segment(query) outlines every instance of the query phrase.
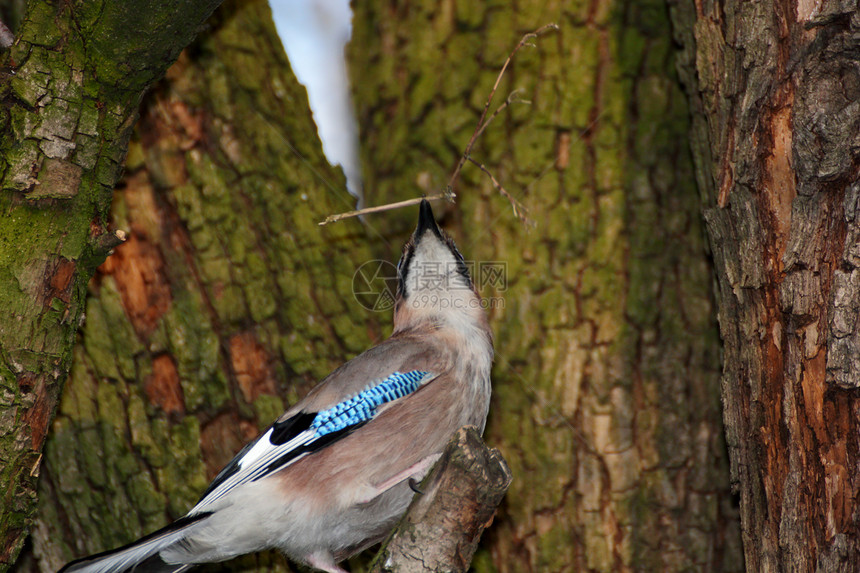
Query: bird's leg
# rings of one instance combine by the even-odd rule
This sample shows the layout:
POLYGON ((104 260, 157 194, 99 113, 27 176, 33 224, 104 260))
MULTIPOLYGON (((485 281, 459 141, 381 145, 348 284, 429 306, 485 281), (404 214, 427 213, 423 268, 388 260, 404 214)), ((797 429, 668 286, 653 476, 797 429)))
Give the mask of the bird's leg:
POLYGON ((419 481, 425 476, 427 472, 440 457, 442 453, 437 453, 423 459, 381 483, 373 487, 372 491, 367 494, 364 498, 360 499, 358 503, 367 503, 379 495, 408 478, 413 478, 419 481))
POLYGON ((415 478, 411 477, 410 477, 408 481, 408 484, 411 490, 416 493, 421 494, 425 493, 420 489, 419 484, 419 483, 415 478))
POLYGON ((332 555, 327 552, 318 551, 309 555, 305 559, 307 564, 316 569, 330 573, 349 573, 336 564, 332 555))

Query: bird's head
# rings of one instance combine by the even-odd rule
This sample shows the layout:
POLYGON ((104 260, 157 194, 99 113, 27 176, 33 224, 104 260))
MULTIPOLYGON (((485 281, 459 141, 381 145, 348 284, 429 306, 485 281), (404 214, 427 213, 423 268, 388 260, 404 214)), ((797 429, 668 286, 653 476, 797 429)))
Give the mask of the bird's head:
POLYGON ((418 224, 411 238, 405 245, 398 266, 398 290, 396 300, 394 322, 395 330, 401 330, 420 325, 436 327, 448 326, 459 327, 468 327, 470 323, 479 322, 482 327, 486 322, 486 314, 482 307, 482 301, 473 284, 467 264, 451 238, 439 228, 428 200, 423 200, 420 205, 418 224))

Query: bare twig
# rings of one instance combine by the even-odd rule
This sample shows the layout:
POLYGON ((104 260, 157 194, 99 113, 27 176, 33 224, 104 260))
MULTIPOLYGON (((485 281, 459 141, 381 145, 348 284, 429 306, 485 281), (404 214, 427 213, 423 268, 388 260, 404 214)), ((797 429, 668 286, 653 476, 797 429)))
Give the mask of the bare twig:
POLYGON ((322 226, 348 218, 354 217, 366 214, 381 212, 417 204, 424 200, 433 201, 445 199, 452 203, 456 195, 449 189, 444 192, 431 196, 411 199, 379 206, 365 208, 343 213, 328 216, 325 220, 318 224, 322 226))
POLYGON ((527 215, 527 209, 504 188, 484 165, 476 161, 472 158, 468 156, 467 160, 475 165, 485 173, 490 179, 494 186, 499 192, 504 197, 510 202, 514 214, 525 226, 530 226, 532 222, 527 215))
MULTIPOLYGON (((558 25, 551 23, 541 27, 533 32, 524 35, 508 56, 501 69, 491 90, 475 129, 460 159, 451 176, 444 192, 425 198, 430 201, 434 200, 445 199, 452 202, 456 196, 453 190, 455 184, 463 167, 467 161, 475 164, 489 177, 496 188, 511 204, 515 215, 527 226, 531 223, 527 216, 525 207, 508 192, 495 178, 485 166, 472 159, 470 154, 476 142, 490 123, 505 109, 513 102, 531 103, 525 100, 517 100, 518 90, 511 92, 505 101, 487 118, 488 112, 494 96, 509 65, 516 54, 523 47, 533 45, 528 41, 542 35, 546 32, 559 29, 558 25)), ((371 207, 328 216, 325 220, 318 224, 322 226, 344 219, 372 213, 380 212, 418 204, 423 198, 416 198, 375 207, 371 207)))
MULTIPOLYGON (((493 87, 485 104, 482 114, 458 164, 449 180, 448 186, 452 189, 464 164, 468 161, 472 149, 478 137, 483 131, 486 126, 484 122, 493 98, 508 67, 513 58, 520 49, 526 45, 530 45, 529 40, 536 38, 545 33, 551 30, 559 30, 558 25, 552 23, 543 26, 533 32, 524 35, 515 48, 513 49, 504 63, 497 77, 493 87)), ((502 105, 502 108, 506 106, 508 102, 502 105)), ((491 121, 496 114, 489 119, 491 121)))
POLYGON ((475 138, 476 141, 481 136, 488 125, 505 109, 512 103, 517 102, 515 103, 531 104, 530 100, 523 100, 518 98, 518 95, 521 90, 517 89, 510 93, 505 102, 501 104, 483 124, 479 124, 475 138))

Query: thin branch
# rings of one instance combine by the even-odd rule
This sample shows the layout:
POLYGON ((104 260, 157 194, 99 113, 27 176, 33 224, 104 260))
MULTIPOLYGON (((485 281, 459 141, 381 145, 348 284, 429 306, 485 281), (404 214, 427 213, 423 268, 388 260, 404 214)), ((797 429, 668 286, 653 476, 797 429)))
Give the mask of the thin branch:
POLYGON ((365 208, 343 213, 328 216, 326 219, 318 224, 322 226, 339 221, 343 219, 400 208, 418 204, 423 200, 433 201, 445 199, 452 203, 456 195, 448 189, 444 192, 431 196, 411 199, 379 206, 365 208))
MULTIPOLYGON (((558 25, 551 23, 541 27, 533 32, 524 35, 517 45, 511 52, 502 67, 497 77, 493 87, 485 104, 482 114, 458 164, 449 180, 448 187, 453 188, 456 180, 464 164, 468 161, 472 149, 479 135, 482 133, 486 126, 497 114, 494 113, 490 120, 484 123, 493 98, 508 67, 513 58, 520 49, 526 45, 530 45, 529 40, 536 38, 551 30, 559 30, 558 25)), ((507 101, 500 109, 506 107, 507 101)))
POLYGON ((512 103, 516 102, 517 103, 531 104, 530 100, 522 100, 518 98, 518 95, 521 90, 517 89, 510 93, 506 101, 497 108, 493 113, 483 124, 479 126, 475 136, 476 141, 481 136, 488 125, 505 109, 512 103))
POLYGON ((475 165, 485 173, 490 179, 494 186, 499 192, 503 196, 510 202, 514 214, 525 226, 530 226, 534 223, 527 217, 527 209, 504 188, 484 165, 476 161, 470 157, 465 158, 475 165))
MULTIPOLYGON (((546 32, 559 29, 558 25, 551 23, 541 27, 533 32, 524 35, 508 56, 501 69, 491 90, 482 112, 481 116, 469 141, 458 163, 451 176, 444 192, 424 198, 431 201, 445 199, 452 203, 456 196, 453 191, 454 185, 465 163, 469 161, 476 165, 489 176, 494 186, 511 204, 515 215, 526 225, 532 224, 527 216, 525 207, 508 192, 493 176, 486 167, 472 159, 470 155, 475 143, 490 123, 505 109, 513 102, 531 103, 525 100, 516 99, 520 90, 515 90, 509 94, 508 98, 488 117, 487 116, 493 98, 509 65, 516 54, 522 47, 534 45, 528 41, 542 35, 546 32)), ((418 204, 423 198, 415 198, 408 200, 331 215, 318 224, 322 226, 348 218, 374 213, 381 212, 418 204)))

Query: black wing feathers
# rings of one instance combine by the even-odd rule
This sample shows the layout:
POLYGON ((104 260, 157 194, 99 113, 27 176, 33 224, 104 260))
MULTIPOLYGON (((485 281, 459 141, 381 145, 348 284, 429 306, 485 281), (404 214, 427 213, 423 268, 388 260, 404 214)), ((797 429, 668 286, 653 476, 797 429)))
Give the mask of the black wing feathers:
POLYGON ((272 433, 269 438, 270 442, 276 446, 282 445, 288 442, 309 428, 317 414, 314 413, 301 412, 281 422, 277 422, 272 425, 272 433))
MULTIPOLYGON (((309 429, 317 413, 300 412, 287 419, 273 424, 268 439, 273 446, 280 446, 287 443, 303 432, 309 429)), ((254 479, 255 480, 275 472, 292 460, 304 454, 314 452, 332 443, 357 428, 359 426, 354 426, 327 435, 310 444, 292 449, 268 465, 263 473, 254 479)), ((245 446, 215 477, 201 497, 201 501, 205 498, 222 483, 241 470, 240 462, 248 451, 256 445, 259 440, 265 437, 267 432, 245 446)))
POLYGON ((348 435, 368 422, 362 422, 325 435, 308 444, 297 447, 289 451, 269 464, 261 475, 254 480, 259 479, 280 469, 291 461, 307 453, 313 453, 322 449, 348 435))
MULTIPOLYGON (((274 423, 271 427, 272 431, 268 439, 275 447, 288 442, 302 432, 309 428, 315 417, 315 413, 301 412, 283 421, 274 423)), ((198 503, 204 499, 222 483, 241 470, 240 462, 248 451, 260 440, 264 438, 265 433, 256 439, 244 446, 234 457, 215 477, 201 497, 198 503)), ((267 470, 267 474, 272 472, 267 470)))

